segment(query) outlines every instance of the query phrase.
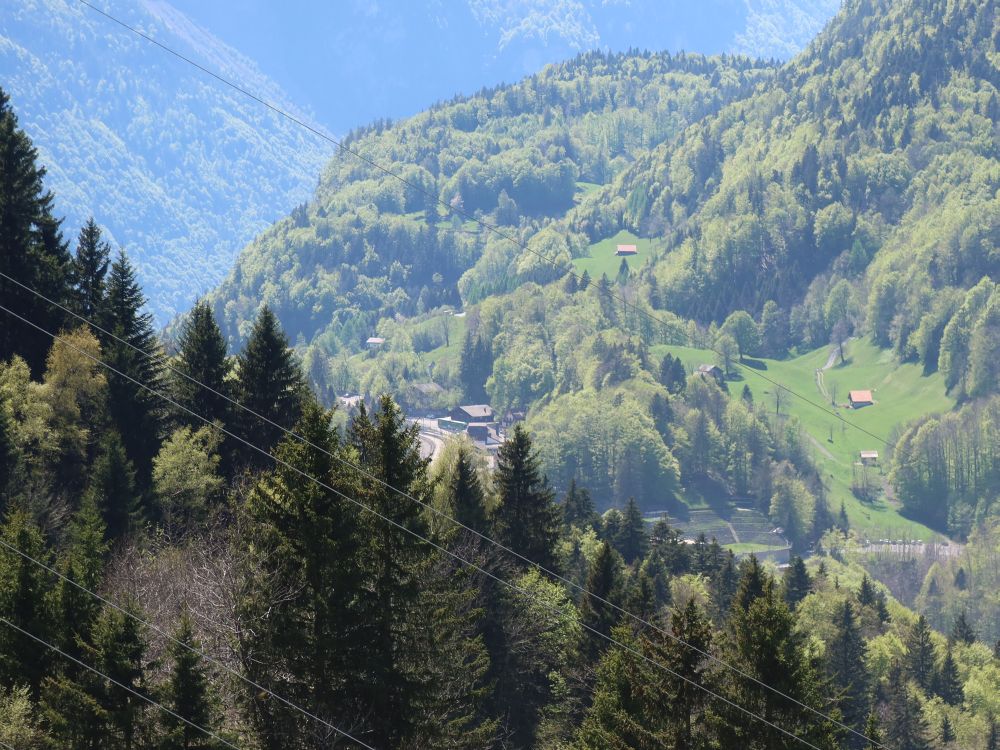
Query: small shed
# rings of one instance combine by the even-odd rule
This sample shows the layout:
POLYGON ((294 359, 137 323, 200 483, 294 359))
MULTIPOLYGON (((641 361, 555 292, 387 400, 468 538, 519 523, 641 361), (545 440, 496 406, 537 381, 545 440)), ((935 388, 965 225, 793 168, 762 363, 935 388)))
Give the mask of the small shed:
POLYGON ((381 337, 376 337, 372 336, 374 337, 369 337, 366 341, 366 345, 368 349, 373 350, 377 350, 382 348, 385 343, 385 339, 381 337))
POLYGON ((861 463, 865 465, 876 465, 879 457, 877 450, 861 450, 859 453, 861 463))
POLYGON ((870 390, 851 390, 849 393, 849 401, 852 408, 858 408, 873 405, 874 401, 870 390))
POLYGON ((633 244, 617 244, 616 256, 634 256, 638 254, 637 246, 633 244))
POLYGON ((494 422, 494 414, 493 410, 489 405, 483 404, 457 406, 451 413, 452 420, 468 423, 490 423, 494 422))
POLYGON ((721 383, 724 379, 724 374, 721 368, 713 364, 700 364, 696 371, 698 375, 704 378, 707 377, 711 377, 721 383))

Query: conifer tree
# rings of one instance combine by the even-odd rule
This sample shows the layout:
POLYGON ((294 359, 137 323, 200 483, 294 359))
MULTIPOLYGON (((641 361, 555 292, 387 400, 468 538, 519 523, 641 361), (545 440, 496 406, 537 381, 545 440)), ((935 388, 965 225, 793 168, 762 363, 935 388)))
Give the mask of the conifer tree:
POLYGON ((955 741, 955 735, 951 723, 946 713, 942 718, 940 733, 940 740, 943 745, 947 745, 955 741))
POLYGON ((472 449, 465 445, 461 445, 456 458, 455 470, 449 484, 449 494, 453 516, 460 523, 482 534, 488 534, 488 519, 485 504, 485 494, 477 471, 473 461, 472 449))
POLYGON ((986 750, 1000 750, 1000 729, 995 718, 991 718, 989 721, 986 746, 986 750))
POLYGON ((863 576, 857 595, 859 603, 863 606, 875 606, 878 598, 876 590, 866 572, 863 576))
POLYGON ((562 504, 562 516, 563 526, 567 529, 574 527, 597 529, 600 519, 595 510, 592 498, 588 490, 578 486, 574 477, 571 481, 562 504))
MULTIPOLYGON (((60 221, 53 217, 53 197, 44 187, 45 169, 37 165, 37 152, 27 134, 20 128, 6 93, 0 89, 0 194, 0 271, 57 303, 69 303, 69 255, 59 229, 60 221)), ((5 314, 5 319, 0 327, 0 361, 6 361, 17 353, 27 362, 34 377, 40 377, 51 341, 49 336, 5 314)), ((52 333, 56 333, 63 325, 65 316, 60 309, 0 276, 0 296, 5 306, 52 333)))
MULTIPOLYGON (((359 487, 334 458, 344 452, 326 411, 309 402, 295 428, 307 443, 287 436, 275 450, 282 462, 259 479, 245 504, 252 554, 245 595, 240 604, 241 618, 253 624, 243 649, 263 656, 250 665, 250 677, 293 701, 308 701, 314 712, 332 722, 345 721, 360 707, 352 681, 361 677, 363 651, 357 600, 363 583, 355 512, 343 497, 306 478, 312 477, 349 497, 358 497, 359 487), (286 587, 298 591, 295 597, 281 596, 286 587)), ((314 728, 312 723, 282 704, 254 692, 250 694, 251 716, 267 748, 299 746, 314 728)))
MULTIPOLYGON (((621 605, 623 590, 621 557, 605 541, 600 547, 588 574, 585 588, 592 595, 584 595, 580 604, 581 621, 584 625, 606 636, 610 635, 612 627, 621 619, 620 612, 611 605, 621 605), (606 604, 601 599, 611 603, 606 604)), ((595 633, 589 631, 584 642, 586 650, 592 658, 601 653, 608 643, 595 633)))
POLYGON ((930 750, 931 746, 928 737, 928 727, 922 715, 919 702, 910 692, 901 668, 896 664, 890 671, 887 689, 887 699, 885 729, 885 744, 895 750, 930 750))
MULTIPOLYGON (((232 422, 232 406, 226 397, 231 397, 230 385, 227 379, 231 368, 227 356, 227 347, 209 304, 202 300, 196 303, 183 323, 179 339, 179 352, 173 367, 177 372, 172 374, 172 396, 180 405, 206 419, 228 425, 232 422)), ((182 410, 177 416, 181 422, 197 429, 205 422, 182 410)))
POLYGON ((783 584, 783 596, 790 609, 794 609, 811 591, 812 581, 801 556, 795 556, 788 568, 784 571, 783 584))
POLYGON ((960 704, 964 697, 963 685, 959 675, 957 665, 954 659, 951 645, 949 644, 942 659, 941 664, 934 676, 934 692, 938 695, 948 704, 954 706, 960 704))
POLYGON ((195 726, 215 733, 217 729, 216 711, 206 668, 198 651, 201 647, 195 637, 191 619, 186 609, 182 614, 169 650, 172 667, 165 691, 165 703, 175 715, 163 713, 161 717, 165 734, 159 744, 159 750, 214 750, 223 746, 195 726))
POLYGON ((117 432, 109 431, 102 439, 98 455, 91 470, 91 477, 86 492, 90 500, 100 509, 106 529, 107 540, 113 541, 125 536, 142 518, 141 506, 135 480, 135 472, 117 432))
POLYGON ((538 457, 533 448, 531 439, 523 426, 518 424, 498 452, 495 480, 499 495, 499 504, 493 519, 497 539, 526 558, 551 570, 557 569, 556 547, 559 531, 559 512, 547 482, 540 472, 538 457))
POLYGON ((80 230, 75 253, 71 266, 70 277, 73 289, 73 308, 76 313, 89 321, 97 322, 104 307, 105 297, 105 278, 109 269, 111 247, 102 237, 101 231, 92 216, 80 230))
POLYGON ((907 675, 916 681, 919 686, 925 690, 930 689, 935 669, 934 651, 929 624, 924 616, 920 615, 910 630, 906 642, 907 649, 906 666, 907 675))
POLYGON ((638 559, 644 558, 648 550, 648 536, 644 519, 640 510, 634 498, 629 498, 623 516, 623 521, 613 541, 615 548, 622 556, 626 564, 630 565, 638 559))
POLYGON ((974 629, 968 621, 965 609, 963 609, 956 618, 951 629, 950 638, 954 643, 963 643, 967 645, 973 644, 977 639, 977 635, 974 629))
POLYGON ((740 577, 733 601, 734 610, 746 611, 755 600, 770 594, 773 589, 773 580, 770 576, 761 566, 755 555, 750 555, 749 558, 740 563, 740 577))
POLYGON ((153 457, 158 453, 164 413, 159 397, 137 384, 141 384, 158 392, 163 392, 161 356, 150 313, 143 312, 146 300, 136 279, 134 268, 124 251, 120 251, 112 265, 108 277, 102 327, 114 336, 101 335, 101 343, 107 363, 122 375, 113 371, 108 374, 108 402, 111 419, 121 438, 127 454, 135 469, 138 486, 142 489, 148 488, 153 457))
POLYGON ((878 716, 874 710, 869 712, 865 723, 864 734, 868 741, 865 746, 866 750, 879 750, 882 748, 883 736, 878 716))
MULTIPOLYGON (((271 451, 283 437, 282 428, 289 429, 295 424, 301 414, 303 397, 302 390, 303 379, 286 337, 273 313, 266 305, 259 313, 245 347, 238 357, 238 375, 236 389, 237 401, 246 408, 237 412, 237 423, 241 437, 266 451, 271 451)), ((241 443, 240 449, 244 463, 260 468, 270 464, 266 456, 241 443)))
POLYGON ((7 407, 6 400, 0 396, 0 517, 6 508, 8 486, 11 481, 17 461, 17 449, 14 439, 14 430, 13 421, 7 407))
MULTIPOLYGON (((15 625, 45 640, 52 640, 52 619, 47 592, 51 586, 48 574, 29 560, 5 547, 0 547, 0 615, 15 625)), ((29 687, 32 697, 37 698, 40 685, 51 661, 51 652, 43 646, 4 623, 0 623, 0 687, 8 688, 24 685, 29 687)), ((23 510, 14 509, 0 528, 0 537, 6 544, 30 557, 47 562, 47 556, 40 531, 23 510)))
MULTIPOLYGON (((827 646, 827 667, 833 684, 839 695, 839 703, 845 724, 856 728, 860 726, 865 713, 868 688, 867 671, 865 660, 865 646, 851 602, 845 599, 838 607, 835 616, 835 634, 827 646)), ((852 736, 847 740, 853 747, 857 744, 852 736)))
MULTIPOLYGON (((103 576, 104 558, 108 551, 106 539, 106 527, 94 494, 86 493, 80 507, 69 526, 67 547, 57 562, 57 569, 74 583, 91 591, 98 590, 103 576)), ((63 651, 78 658, 82 656, 81 645, 92 641, 92 630, 100 611, 100 601, 66 580, 61 579, 56 583, 55 598, 56 621, 59 632, 57 643, 63 651)))

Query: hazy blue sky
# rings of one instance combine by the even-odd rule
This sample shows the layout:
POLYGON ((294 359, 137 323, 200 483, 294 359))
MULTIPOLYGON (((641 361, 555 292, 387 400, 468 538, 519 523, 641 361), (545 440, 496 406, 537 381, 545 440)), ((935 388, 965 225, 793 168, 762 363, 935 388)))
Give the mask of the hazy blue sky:
POLYGON ((711 53, 736 49, 766 56, 787 57, 814 35, 837 6, 837 0, 295 0, 232 0, 224 3, 201 0, 170 0, 176 7, 252 59, 288 92, 292 100, 312 108, 320 121, 338 133, 377 117, 401 117, 418 111, 434 101, 530 74, 546 63, 564 59, 583 49, 682 49, 711 53))

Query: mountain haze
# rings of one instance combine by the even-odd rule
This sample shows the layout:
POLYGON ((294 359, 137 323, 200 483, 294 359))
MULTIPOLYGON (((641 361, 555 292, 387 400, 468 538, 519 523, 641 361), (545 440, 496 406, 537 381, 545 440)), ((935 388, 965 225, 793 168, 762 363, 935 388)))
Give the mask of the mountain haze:
MULTIPOLYGON (((195 296, 213 287, 243 244, 306 196, 331 148, 313 135, 275 115, 72 0, 34 0, 9 4, 0 18, 0 80, 48 170, 47 185, 60 196, 60 210, 65 212, 64 232, 72 239, 90 214, 96 217, 113 243, 124 246, 135 261, 157 318, 162 322, 187 308, 195 296)), ((116 1, 104 5, 110 13, 309 121, 251 61, 162 0, 116 1)))

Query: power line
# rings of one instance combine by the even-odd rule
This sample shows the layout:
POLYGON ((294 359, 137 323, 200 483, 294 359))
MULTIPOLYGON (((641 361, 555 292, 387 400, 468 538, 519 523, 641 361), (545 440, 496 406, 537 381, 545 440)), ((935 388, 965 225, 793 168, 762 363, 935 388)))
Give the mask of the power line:
MULTIPOLYGON (((381 520, 397 528, 510 589, 530 598, 560 616, 564 613, 555 605, 551 605, 533 596, 526 588, 510 582, 438 543, 426 537, 360 501, 346 494, 284 460, 175 401, 162 393, 121 371, 92 354, 78 347, 25 317, 0 304, 0 309, 15 318, 100 365, 110 371, 202 421, 207 425, 234 439, 307 480, 370 513, 381 520)), ((591 626, 580 622, 582 628, 696 688, 793 739, 815 750, 821 750, 805 739, 680 673, 591 626)))
POLYGON ((127 609, 91 590, 0 538, 0 545, 23 558, 101 602, 174 643, 214 664, 248 685, 272 697, 345 738, 353 741, 367 750, 374 750, 374 748, 336 726, 292 702, 280 695, 240 673, 204 651, 184 642, 127 609))
POLYGON ((113 684, 125 690, 131 694, 156 707, 209 737, 235 750, 240 750, 240 748, 211 731, 181 716, 164 705, 105 674, 95 668, 64 652, 54 645, 18 626, 0 615, 0 621, 10 627, 67 659, 103 678, 113 684))
MULTIPOLYGON (((415 503, 440 518, 449 522, 489 544, 533 567, 551 578, 559 581, 641 625, 651 629, 665 637, 692 650, 709 660, 751 681, 761 687, 864 739, 869 738, 848 725, 789 695, 704 650, 700 649, 648 620, 633 613, 554 571, 534 561, 506 545, 472 528, 445 512, 407 492, 386 482, 363 467, 316 445, 294 431, 279 424, 274 421, 172 366, 165 359, 161 363, 167 370, 216 395, 251 415, 345 466, 360 473, 377 484, 415 503)), ((154 356, 70 309, 0 271, 0 277, 13 283, 90 326, 101 333, 132 349, 148 359, 155 360, 154 356)))
MULTIPOLYGON (((567 273, 584 286, 598 286, 593 279, 585 280, 571 269, 544 255, 513 235, 461 208, 453 206, 442 198, 338 140, 224 77, 207 68, 112 15, 96 7, 86 0, 77 1, 122 27, 155 45, 161 49, 274 112, 331 144, 336 148, 353 156, 377 171, 400 182, 407 187, 427 197, 450 212, 475 223, 483 229, 534 255, 554 267, 567 273)), ((753 373, 762 379, 785 390, 801 400, 844 422, 844 418, 824 406, 761 374, 755 369, 737 360, 738 367, 753 373)), ((631 307, 635 312, 660 326, 667 324, 654 314, 627 300, 623 295, 610 290, 607 295, 622 303, 623 307, 631 307)), ((857 424, 847 421, 854 428, 888 446, 888 441, 857 424)))

